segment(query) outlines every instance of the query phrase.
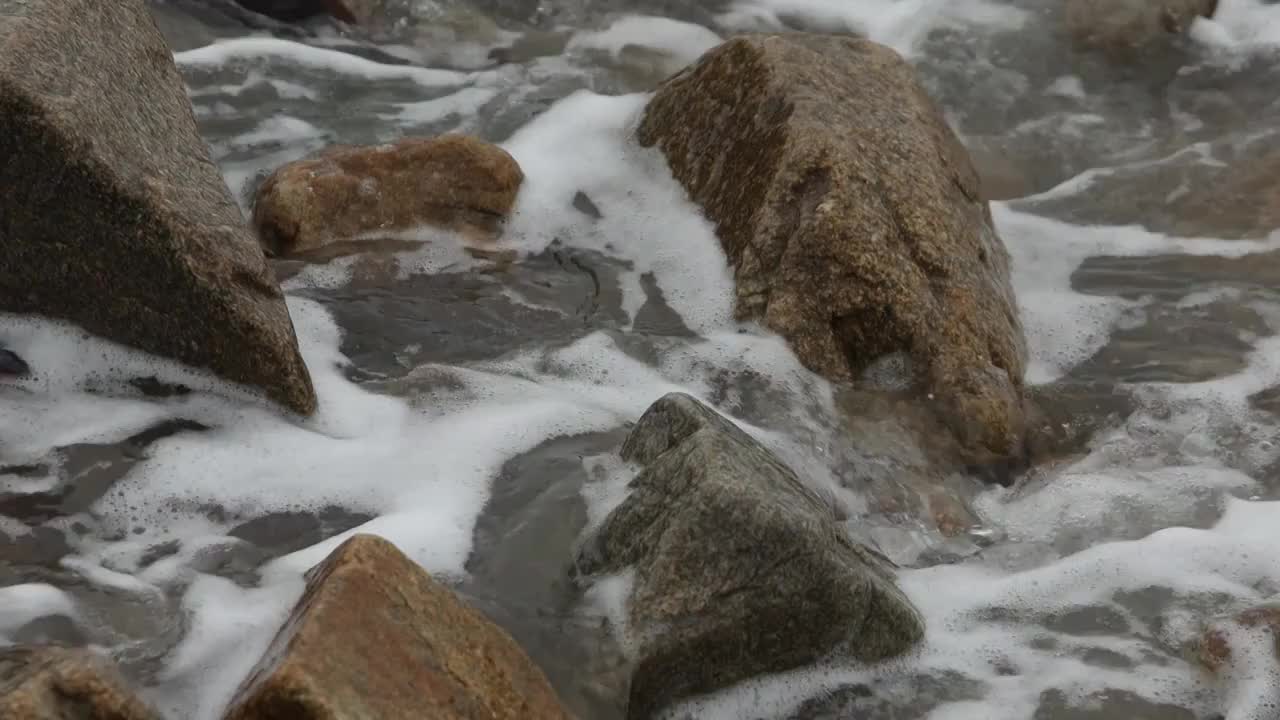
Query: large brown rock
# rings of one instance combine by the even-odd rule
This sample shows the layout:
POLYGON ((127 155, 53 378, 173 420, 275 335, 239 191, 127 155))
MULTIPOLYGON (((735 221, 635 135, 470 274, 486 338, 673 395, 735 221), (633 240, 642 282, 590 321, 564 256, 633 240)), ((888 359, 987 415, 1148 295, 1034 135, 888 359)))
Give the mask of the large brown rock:
POLYGON ((515 160, 501 148, 467 135, 450 134, 432 138, 408 138, 381 146, 331 146, 314 157, 293 162, 276 170, 261 186, 256 197, 253 219, 266 252, 277 255, 298 255, 316 251, 330 244, 405 231, 424 224, 458 231, 480 238, 493 238, 513 206, 524 175, 515 160))
POLYGON ((789 341, 800 359, 811 369, 835 380, 849 380, 883 355, 903 351, 953 430, 978 461, 1020 456, 1023 435, 1022 378, 1027 353, 1010 282, 1009 256, 995 230, 970 159, 907 63, 890 49, 862 39, 791 33, 779 36, 744 36, 725 43, 657 90, 639 129, 640 142, 662 148, 677 179, 713 222, 735 273, 738 315, 759 318, 789 341))
POLYGON ((125 685, 118 672, 105 660, 87 651, 52 647, 17 646, 0 650, 0 718, 7 720, 160 720, 160 716, 133 694, 125 685))
POLYGON ((568 716, 541 671, 529 660, 511 637, 462 601, 387 541, 372 535, 358 535, 345 542, 308 575, 307 590, 259 664, 242 685, 228 713, 227 720, 299 720, 431 718, 441 720, 565 720, 568 716))
POLYGON ((1079 47, 1100 50, 1118 59, 1131 57, 1145 49, 1187 31, 1197 17, 1212 17, 1216 11, 1219 0, 1064 0, 1066 27, 1072 39, 1079 47))
POLYGON ((626 439, 621 456, 645 467, 631 483, 629 496, 582 546, 575 569, 586 577, 635 570, 627 602, 627 635, 635 660, 628 709, 630 720, 645 720, 675 702, 761 675, 794 669, 831 655, 874 661, 901 654, 923 637, 923 619, 896 585, 892 570, 877 555, 850 541, 830 502, 824 501, 772 453, 719 414, 685 394, 669 394, 649 408, 626 439))
POLYGON ((72 321, 91 333, 211 371, 225 378, 265 390, 270 397, 299 412, 310 413, 317 404, 284 299, 197 129, 181 78, 143 0, 0 0, 0 188, 0 311, 41 314, 72 321))

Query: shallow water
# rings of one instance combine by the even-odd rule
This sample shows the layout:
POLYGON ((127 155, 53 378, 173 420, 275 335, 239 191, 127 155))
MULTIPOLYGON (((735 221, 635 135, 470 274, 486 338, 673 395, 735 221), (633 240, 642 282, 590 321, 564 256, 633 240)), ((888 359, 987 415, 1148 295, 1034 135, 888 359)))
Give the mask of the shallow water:
POLYGON ((0 389, 0 641, 52 639, 109 647, 171 718, 214 718, 301 591, 301 573, 353 531, 382 533, 508 628, 546 671, 569 706, 584 718, 621 718, 626 669, 599 605, 567 576, 575 541, 618 500, 630 471, 612 458, 627 425, 663 393, 680 388, 731 414, 843 507, 849 531, 899 563, 903 587, 929 619, 925 645, 908 657, 871 667, 835 663, 750 683, 675 712, 697 718, 1264 718, 1280 682, 1266 673, 1248 698, 1201 673, 1186 650, 1207 617, 1244 608, 1280 592, 1280 297, 1280 233, 1261 216, 1214 196, 1280 127, 1280 7, 1250 0, 1223 0, 1216 21, 1198 21, 1190 37, 1128 69, 1068 49, 1053 0, 742 0, 738 2, 456 0, 397 2, 397 21, 354 35, 321 21, 291 30, 251 28, 182 0, 156 4, 214 155, 245 210, 265 172, 323 146, 460 130, 504 144, 528 175, 502 244, 515 258, 477 256, 448 234, 423 231, 418 250, 386 250, 321 264, 277 263, 322 406, 312 420, 285 419, 237 389, 35 319, 0 315, 0 340, 32 365, 35 377, 0 389), (1033 359, 1027 376, 1056 424, 1032 471, 1008 489, 936 469, 915 435, 928 410, 875 374, 856 388, 834 388, 804 370, 776 336, 732 320, 730 277, 716 240, 654 152, 638 149, 628 135, 654 84, 735 31, 797 29, 866 34, 908 55, 1002 197, 993 214, 1013 259, 1015 287, 1033 359), (165 393, 167 382, 192 386, 191 394, 165 393))

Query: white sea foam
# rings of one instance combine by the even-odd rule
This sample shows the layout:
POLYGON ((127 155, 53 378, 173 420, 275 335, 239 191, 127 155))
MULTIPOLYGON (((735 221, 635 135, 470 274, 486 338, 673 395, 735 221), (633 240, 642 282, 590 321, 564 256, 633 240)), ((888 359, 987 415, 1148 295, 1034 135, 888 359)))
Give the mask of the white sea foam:
POLYGON ((248 37, 222 40, 203 47, 175 53, 175 60, 179 66, 194 68, 221 67, 236 64, 249 64, 255 61, 270 60, 374 80, 407 79, 428 87, 456 85, 466 82, 470 76, 464 73, 409 65, 393 65, 379 63, 347 53, 281 39, 265 37, 248 37))
POLYGON ((845 33, 860 35, 889 46, 907 56, 914 54, 919 43, 931 29, 946 25, 976 24, 1012 30, 1020 27, 1030 17, 1028 13, 1008 5, 987 0, 865 0, 855 3, 838 0, 739 0, 717 19, 722 26, 737 30, 779 29, 787 25, 787 20, 806 30, 845 33))
MULTIPOLYGON (((374 532, 389 538, 430 571, 446 578, 464 575, 475 522, 505 461, 557 435, 617 429, 667 391, 685 391, 734 412, 742 395, 718 387, 725 374, 761 378, 787 400, 767 410, 770 428, 738 422, 819 486, 856 503, 828 466, 831 387, 801 367, 780 338, 732 319, 732 277, 709 224, 673 182, 658 152, 637 148, 631 137, 646 96, 607 98, 583 91, 555 104, 504 144, 527 173, 503 246, 534 254, 558 242, 623 259, 624 309, 633 319, 646 302, 646 273, 698 339, 671 340, 645 362, 628 353, 614 333, 595 332, 565 346, 530 348, 484 363, 422 368, 446 375, 460 386, 408 399, 372 393, 345 380, 340 331, 319 304, 294 296, 289 304, 320 401, 320 412, 306 420, 284 417, 251 392, 84 335, 64 324, 0 315, 0 342, 31 362, 34 378, 0 384, 0 463, 37 461, 53 446, 118 440, 170 417, 189 418, 214 429, 166 438, 92 508, 100 521, 123 530, 119 541, 82 540, 63 564, 92 584, 145 593, 181 587, 191 625, 151 695, 172 717, 214 720, 302 591, 302 573, 353 532, 374 532), (337 506, 375 516, 365 525, 267 564, 259 588, 248 589, 192 568, 201 552, 231 544, 227 524, 198 509, 215 504, 237 517, 337 506), (190 397, 146 400, 119 382, 140 374, 195 387, 190 397), (177 553, 142 567, 147 550, 170 539, 183 541, 177 553), (571 208, 581 190, 603 213, 594 221, 571 208)), ((1245 371, 1205 383, 1140 386, 1136 414, 1096 437, 1086 456, 1012 490, 990 490, 975 505, 1003 543, 965 563, 902 572, 902 585, 929 621, 926 644, 908 657, 869 668, 833 663, 770 678, 708 698, 697 718, 757 717, 787 710, 817 691, 867 681, 896 702, 911 702, 910 675, 955 673, 973 678, 981 690, 926 711, 929 719, 1032 717, 1046 690, 1061 690, 1074 702, 1108 688, 1247 720, 1256 686, 1242 675, 1222 706, 1190 664, 1168 650, 1195 635, 1204 613, 1196 598, 1223 596, 1244 607, 1280 590, 1279 504, 1234 499, 1260 490, 1248 470, 1277 461, 1274 424, 1249 408, 1247 396, 1280 382, 1280 344, 1258 339, 1245 371), (1099 608, 1122 618, 1130 631, 1083 636, 1052 627, 1045 615, 1099 608), (1131 668, 1100 667, 1083 659, 1091 648, 1123 657, 1131 668), (1172 596, 1139 609, 1132 598, 1160 590, 1172 596)), ((1073 292, 1070 277, 1088 256, 1169 253, 1231 256, 1280 248, 1280 235, 1262 243, 1170 238, 1136 228, 1077 227, 996 205, 993 214, 1013 259, 1014 281, 1031 351, 1030 382, 1057 379, 1103 345, 1134 302, 1073 292)), ((543 80, 582 72, 563 58, 546 58, 515 71, 468 73, 380 64, 342 52, 269 38, 244 38, 175 55, 186 69, 248 68, 242 83, 215 88, 229 97, 265 81, 294 101, 315 97, 320 88, 268 77, 280 68, 318 69, 372 81, 408 80, 429 88, 464 87, 450 95, 400 104, 390 123, 433 123, 452 115, 475 115, 511 83, 517 98, 543 80)), ((724 28, 800 26, 862 33, 911 55, 929 29, 956 23, 1016 30, 1028 15, 988 0, 866 0, 742 0, 720 18, 724 28)), ((715 41, 711 31, 656 18, 624 18, 602 31, 578 32, 572 48, 618 53, 629 44, 658 49, 686 62, 715 41)), ((1272 43, 1277 9, 1251 0, 1223 0, 1217 20, 1195 24, 1196 38, 1230 49, 1272 43)), ((32 618, 76 611, 70 597, 48 585, 0 588, 0 638, 32 618)), ((286 118, 239 137, 246 146, 278 141, 292 146, 250 163, 226 165, 228 183, 239 191, 257 169, 294 158, 319 136, 286 118)), ((596 524, 623 499, 634 469, 611 455, 587 459, 588 522, 596 524)), ((468 267, 456 237, 431 233, 421 251, 399 254, 401 273, 435 273, 468 267)), ((285 286, 290 291, 348 283, 353 260, 311 267, 285 286)), ((596 587, 591 597, 624 627, 626 576, 596 587)), ((1079 113, 1070 126, 1081 134, 1103 132, 1103 117, 1079 113)), ((1048 91, 1078 100, 1080 81, 1064 77, 1048 91)), ((1065 195, 1084 187, 1088 172, 1050 192, 1065 195)), ((1199 292, 1183 299, 1188 308, 1226 295, 1199 292)), ((223 102, 210 111, 224 117, 242 112, 223 102)), ((1257 308, 1278 329, 1274 306, 1257 308)), ((5 492, 41 489, 15 482, 5 492)))
POLYGON ((721 43, 721 36, 702 26, 661 17, 641 16, 627 16, 617 20, 604 30, 577 33, 571 39, 567 47, 568 52, 588 50, 604 51, 616 59, 629 48, 642 48, 657 51, 670 59, 666 71, 674 72, 698 59, 704 52, 721 43))

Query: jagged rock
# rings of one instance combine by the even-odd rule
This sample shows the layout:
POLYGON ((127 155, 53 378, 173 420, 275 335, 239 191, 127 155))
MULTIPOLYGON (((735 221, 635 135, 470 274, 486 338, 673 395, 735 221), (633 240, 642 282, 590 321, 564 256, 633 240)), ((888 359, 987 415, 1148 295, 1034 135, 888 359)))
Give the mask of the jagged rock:
POLYGON ((725 43, 661 87, 650 102, 638 132, 641 144, 659 146, 690 196, 706 210, 735 271, 738 316, 759 318, 787 339, 803 363, 831 379, 848 380, 885 355, 905 350, 917 377, 975 462, 1021 457, 1024 431, 1023 382, 1026 348, 1011 285, 1008 254, 996 232, 970 158, 919 83, 912 67, 890 49, 863 39, 792 33, 778 36, 742 36, 725 43))
POLYGON ((567 720, 568 716, 542 673, 507 634, 436 581, 389 542, 373 535, 358 535, 345 542, 308 575, 307 590, 267 652, 239 690, 226 717, 230 720, 328 720, 332 718, 437 718, 441 720, 567 720))
POLYGON ((88 651, 53 647, 16 646, 0 650, 0 718, 16 720, 160 720, 160 716, 131 692, 115 669, 104 659, 88 651))
POLYGON ((585 543, 578 556, 577 572, 589 576, 635 569, 627 604, 626 641, 635 651, 628 717, 640 720, 681 699, 723 688, 755 676, 793 669, 832 654, 875 661, 903 653, 923 636, 923 619, 896 586, 893 573, 879 557, 849 540, 829 503, 823 500, 774 455, 726 419, 687 395, 669 394, 649 408, 623 445, 622 458, 645 466, 631 485, 631 494, 585 543))
POLYGON ((96 335, 213 372, 229 380, 262 389, 269 397, 301 413, 313 412, 317 402, 284 299, 196 127, 185 89, 171 55, 142 0, 0 0, 0 159, 0 302, 0 311, 43 315, 69 320, 96 335))
POLYGON ((332 146, 315 156, 280 167, 260 186, 252 217, 266 252, 278 255, 302 254, 319 250, 335 243, 344 243, 429 225, 458 231, 480 238, 493 238, 513 206, 524 175, 515 160, 501 148, 467 135, 450 134, 432 138, 407 138, 384 146, 332 146))
POLYGON ((1197 17, 1212 17, 1216 11, 1219 0, 1065 0, 1065 18, 1068 31, 1075 43, 1083 48, 1098 49, 1118 58, 1129 56, 1171 35, 1180 35, 1186 32, 1197 17))

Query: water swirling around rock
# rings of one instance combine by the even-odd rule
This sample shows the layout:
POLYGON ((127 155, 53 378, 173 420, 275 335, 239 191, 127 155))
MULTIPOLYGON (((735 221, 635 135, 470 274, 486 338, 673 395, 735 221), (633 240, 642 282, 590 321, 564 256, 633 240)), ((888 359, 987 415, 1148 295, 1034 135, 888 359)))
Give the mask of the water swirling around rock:
POLYGON ((898 564, 898 583, 926 620, 923 644, 908 656, 871 665, 834 660, 699 699, 676 718, 1000 718, 1265 717, 1247 699, 1280 687, 1267 665, 1234 670, 1255 685, 1204 672, 1194 649, 1209 618, 1237 616, 1280 592, 1275 518, 1280 517, 1280 290, 1279 142, 1280 6, 1251 0, 1221 0, 1216 12, 1122 60, 1073 45, 1058 2, 1043 0, 736 1, 392 2, 380 23, 355 28, 322 16, 288 26, 177 0, 152 3, 184 77, 201 132, 247 217, 257 188, 275 168, 335 144, 374 144, 458 130, 501 145, 526 175, 497 256, 450 232, 424 231, 402 245, 322 261, 274 260, 321 407, 312 419, 292 420, 208 377, 25 315, 0 317, 0 639, 105 645, 169 717, 215 718, 302 591, 301 574, 355 531, 381 534, 512 632, 576 714, 606 720, 625 716, 625 664, 603 625, 608 605, 571 582, 568 568, 584 530, 600 524, 638 470, 616 458, 628 425, 667 392, 687 392, 732 417, 837 506, 842 527, 898 564), (1028 444, 1031 469, 1005 489, 935 462, 942 429, 903 379, 908 357, 889 357, 851 384, 834 385, 808 371, 777 335, 734 316, 733 274, 710 226, 656 151, 633 139, 649 91, 723 38, 760 29, 868 35, 905 55, 972 156, 1006 250, 1027 347, 1026 390, 1044 414, 1028 444))

